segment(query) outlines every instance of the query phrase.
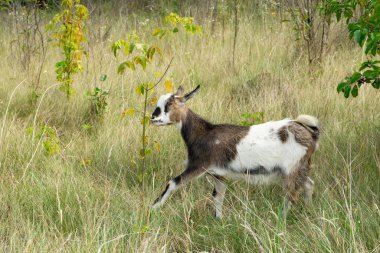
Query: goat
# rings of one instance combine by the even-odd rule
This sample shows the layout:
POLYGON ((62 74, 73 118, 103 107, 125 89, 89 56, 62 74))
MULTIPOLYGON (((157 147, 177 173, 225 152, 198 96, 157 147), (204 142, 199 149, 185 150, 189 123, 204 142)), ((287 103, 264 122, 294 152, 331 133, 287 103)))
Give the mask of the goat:
POLYGON ((181 85, 175 94, 162 95, 157 102, 157 106, 151 117, 151 124, 158 126, 175 124, 180 131, 187 148, 188 158, 186 168, 183 173, 169 181, 168 185, 159 198, 155 200, 151 208, 157 208, 163 205, 172 192, 193 179, 205 174, 213 175, 214 181, 213 199, 215 206, 215 216, 221 219, 223 201, 226 190, 225 178, 244 179, 251 183, 260 184, 278 183, 282 185, 285 192, 285 205, 283 209, 284 216, 293 204, 297 201, 299 193, 303 190, 305 191, 305 203, 310 204, 312 200, 314 182, 309 176, 311 156, 317 147, 319 136, 319 123, 317 118, 307 115, 300 115, 296 120, 286 119, 250 126, 244 126, 225 124, 212 124, 202 118, 186 107, 185 103, 199 91, 200 85, 184 96, 184 90, 181 85))

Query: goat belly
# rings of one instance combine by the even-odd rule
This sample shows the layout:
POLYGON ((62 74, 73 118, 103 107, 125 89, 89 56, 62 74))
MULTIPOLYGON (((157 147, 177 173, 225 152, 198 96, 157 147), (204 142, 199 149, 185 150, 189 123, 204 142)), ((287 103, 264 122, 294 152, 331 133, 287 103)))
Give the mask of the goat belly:
POLYGON ((263 124, 251 126, 247 135, 238 143, 236 148, 237 152, 236 156, 228 165, 229 170, 234 173, 238 173, 248 175, 256 178, 259 182, 261 177, 265 181, 282 174, 289 175, 301 159, 307 152, 307 148, 296 142, 294 135, 290 132, 288 132, 288 138, 284 141, 278 131, 289 125, 293 121, 289 119, 284 119, 284 120, 269 122, 263 124))

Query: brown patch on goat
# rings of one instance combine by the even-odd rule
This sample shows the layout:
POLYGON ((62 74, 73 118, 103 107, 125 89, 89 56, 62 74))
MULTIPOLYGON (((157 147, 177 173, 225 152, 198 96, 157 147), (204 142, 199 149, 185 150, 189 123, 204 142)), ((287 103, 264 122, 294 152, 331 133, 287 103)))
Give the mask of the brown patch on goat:
POLYGON ((312 148, 314 151, 315 147, 316 141, 313 137, 312 133, 308 130, 302 125, 296 122, 292 122, 288 127, 288 131, 292 133, 294 135, 296 142, 308 148, 308 149, 312 148))
POLYGON ((188 152, 188 157, 190 162, 189 166, 199 167, 202 166, 206 168, 211 165, 214 165, 223 167, 227 167, 229 162, 230 162, 236 157, 237 153, 236 145, 248 134, 249 127, 224 124, 212 124, 202 118, 187 108, 182 108, 173 114, 176 115, 180 115, 182 123, 181 134, 186 144, 188 152))
POLYGON ((287 126, 284 126, 279 129, 277 134, 279 138, 282 142, 283 143, 285 143, 287 141, 289 134, 287 128, 287 126))
MULTIPOLYGON (((212 158, 216 164, 216 161, 224 161, 221 163, 227 163, 235 159, 237 152, 237 146, 240 141, 248 134, 249 128, 247 127, 241 127, 230 125, 217 125, 211 133, 215 136, 215 139, 219 141, 219 144, 213 146, 214 152, 212 158)), ((224 166, 227 164, 221 164, 224 166)))
POLYGON ((179 97, 171 96, 168 100, 166 104, 165 109, 167 109, 167 111, 170 111, 170 121, 174 123, 179 123, 186 113, 186 109, 184 106, 184 101, 182 97, 179 97))

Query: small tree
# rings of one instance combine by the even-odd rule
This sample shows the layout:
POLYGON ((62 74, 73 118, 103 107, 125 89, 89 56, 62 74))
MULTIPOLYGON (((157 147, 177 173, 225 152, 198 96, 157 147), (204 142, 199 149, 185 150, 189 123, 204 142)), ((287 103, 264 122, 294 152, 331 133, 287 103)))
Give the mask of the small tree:
POLYGON ((55 46, 60 47, 64 56, 64 60, 57 62, 56 67, 57 80, 62 83, 60 87, 61 91, 65 92, 68 98, 76 91, 72 88, 73 82, 73 75, 79 72, 83 71, 82 60, 83 55, 87 55, 82 44, 86 41, 85 32, 86 32, 85 23, 88 19, 88 10, 84 5, 80 4, 80 0, 62 0, 61 6, 62 5, 63 9, 60 13, 56 14, 48 25, 48 29, 53 31, 54 38, 56 42, 55 46))
POLYGON ((290 19, 281 20, 284 22, 291 22, 293 26, 295 40, 300 42, 301 46, 305 47, 309 67, 314 66, 317 62, 321 61, 324 51, 324 45, 327 34, 326 32, 328 28, 325 15, 318 16, 318 11, 323 4, 323 0, 301 0, 297 1, 289 0, 277 1, 276 5, 282 10, 289 14, 290 19))
MULTIPOLYGON (((133 108, 127 108, 122 115, 133 115, 137 111, 141 111, 141 123, 142 127, 141 142, 141 148, 139 151, 139 156, 141 161, 138 176, 142 193, 144 189, 145 167, 146 157, 151 154, 154 148, 159 151, 160 147, 158 142, 149 139, 146 133, 148 123, 150 118, 147 114, 147 107, 149 103, 155 103, 156 99, 154 96, 156 86, 161 83, 169 68, 173 59, 171 59, 163 74, 156 72, 156 76, 149 76, 146 70, 147 67, 153 65, 157 55, 162 59, 164 58, 162 51, 158 46, 148 44, 140 41, 136 34, 130 34, 128 40, 120 39, 112 44, 112 52, 116 58, 119 50, 123 49, 125 59, 119 65, 117 70, 118 74, 124 74, 127 70, 131 71, 138 77, 143 73, 147 80, 142 80, 138 78, 139 83, 136 86, 136 90, 139 96, 143 97, 142 105, 139 110, 138 106, 133 108), (154 82, 157 78, 159 79, 154 82)), ((160 39, 167 37, 171 37, 182 29, 193 34, 197 33, 201 34, 201 28, 193 23, 193 18, 189 17, 181 17, 174 13, 170 13, 164 20, 165 25, 154 29, 152 36, 156 36, 160 39)), ((172 81, 168 79, 165 83, 166 90, 170 92, 173 86, 172 81)))

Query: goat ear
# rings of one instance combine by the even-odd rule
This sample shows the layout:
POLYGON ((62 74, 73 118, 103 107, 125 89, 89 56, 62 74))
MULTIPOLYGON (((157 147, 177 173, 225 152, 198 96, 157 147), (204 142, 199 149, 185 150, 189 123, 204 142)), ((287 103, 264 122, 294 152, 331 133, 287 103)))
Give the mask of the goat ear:
POLYGON ((182 96, 184 92, 184 90, 182 86, 180 85, 178 88, 178 89, 174 95, 177 96, 182 96))
POLYGON ((185 101, 189 100, 191 98, 196 95, 199 90, 200 86, 199 84, 194 90, 184 96, 185 101))

